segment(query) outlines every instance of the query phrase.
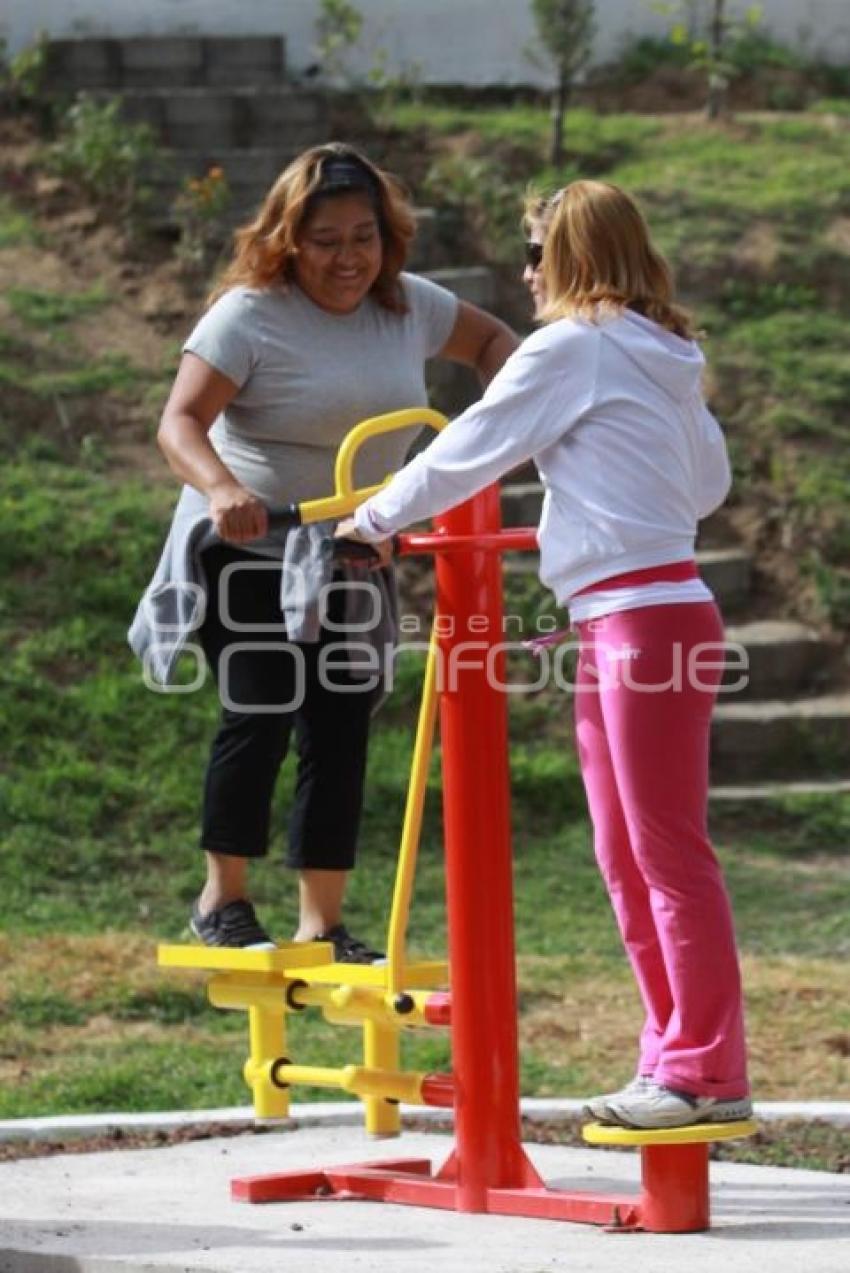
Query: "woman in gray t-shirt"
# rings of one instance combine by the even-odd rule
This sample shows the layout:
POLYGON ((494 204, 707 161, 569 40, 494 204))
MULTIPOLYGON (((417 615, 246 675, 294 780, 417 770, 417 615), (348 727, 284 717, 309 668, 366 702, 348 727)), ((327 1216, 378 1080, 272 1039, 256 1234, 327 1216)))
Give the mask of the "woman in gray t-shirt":
MULTIPOLYGON (((199 638, 217 679, 223 708, 206 775, 201 843, 209 874, 191 915, 192 930, 208 945, 254 947, 272 944, 248 900, 247 862, 266 853, 273 787, 294 730, 299 761, 287 863, 299 871, 300 918, 294 941, 330 940, 340 961, 372 962, 382 956, 349 934, 341 921, 345 882, 354 861, 362 799, 371 697, 339 675, 328 685, 318 657, 335 617, 331 612, 316 644, 287 642, 280 606, 280 548, 268 539, 267 506, 302 502, 332 493, 335 454, 346 433, 361 419, 426 403, 424 360, 436 355, 473 366, 486 384, 518 344, 505 325, 427 280, 402 272, 416 222, 399 184, 350 147, 335 143, 304 151, 276 180, 253 221, 237 232, 235 253, 204 315, 190 336, 159 427, 158 441, 173 471, 187 483, 180 503, 207 511, 217 537, 201 554, 197 573, 205 582, 207 607, 199 638)), ((401 465, 412 438, 399 432, 371 443, 355 474, 358 486, 375 484, 401 465)))

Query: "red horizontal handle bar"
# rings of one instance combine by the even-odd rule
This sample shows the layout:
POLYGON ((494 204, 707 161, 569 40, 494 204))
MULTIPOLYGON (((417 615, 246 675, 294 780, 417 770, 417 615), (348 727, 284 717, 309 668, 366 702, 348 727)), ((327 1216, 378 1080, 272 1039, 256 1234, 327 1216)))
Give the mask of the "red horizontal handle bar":
POLYGON ((537 533, 534 528, 529 527, 475 534, 455 534, 435 532, 398 535, 396 553, 401 556, 430 553, 443 554, 478 551, 493 552, 522 551, 537 549, 537 533))
POLYGON ((433 1073, 425 1076, 421 1084, 420 1093, 423 1103, 429 1106, 452 1108, 454 1104, 454 1082, 452 1076, 448 1074, 433 1073))
POLYGON ((447 992, 435 992, 428 997, 423 1006, 423 1016, 428 1024, 434 1026, 451 1026, 451 995, 447 992))

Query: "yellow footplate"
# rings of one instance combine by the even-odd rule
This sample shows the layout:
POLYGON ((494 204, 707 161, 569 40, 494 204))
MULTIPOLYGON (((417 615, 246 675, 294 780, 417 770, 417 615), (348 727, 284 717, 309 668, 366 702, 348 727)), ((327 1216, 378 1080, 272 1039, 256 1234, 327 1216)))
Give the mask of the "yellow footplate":
MULTIPOLYGON (((186 944, 161 944, 156 951, 159 966, 225 972, 255 972, 276 973, 285 977, 292 972, 311 984, 344 984, 354 986, 386 987, 388 982, 388 964, 365 965, 334 962, 333 957, 333 944, 326 942, 284 944, 273 950, 250 950, 186 944)), ((404 984, 406 989, 419 989, 445 986, 448 982, 448 964, 444 961, 417 961, 404 965, 404 984)))
POLYGON ((589 1144, 631 1146, 671 1144, 688 1144, 745 1138, 757 1132, 758 1126, 754 1120, 740 1120, 726 1123, 702 1123, 681 1127, 662 1129, 638 1129, 592 1122, 582 1127, 582 1136, 589 1144))

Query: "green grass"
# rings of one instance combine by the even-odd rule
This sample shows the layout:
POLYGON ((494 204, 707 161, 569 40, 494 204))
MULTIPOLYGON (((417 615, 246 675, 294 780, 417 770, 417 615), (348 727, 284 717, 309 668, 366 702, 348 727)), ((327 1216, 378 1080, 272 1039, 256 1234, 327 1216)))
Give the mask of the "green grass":
POLYGON ((846 116, 850 116, 850 99, 836 97, 834 98, 822 98, 813 103, 809 108, 811 112, 822 114, 846 116))
MULTIPOLYGON (((16 1080, 3 1086, 0 1115, 243 1103, 244 1018, 208 1009, 199 979, 156 972, 155 941, 184 939, 188 907, 198 888, 201 864, 196 847, 200 780, 217 711, 214 694, 158 695, 146 689, 123 639, 126 625, 157 554, 171 494, 66 466, 33 461, 7 465, 0 477, 0 568, 7 580, 0 632, 7 654, 0 669, 0 700, 9 729, 0 786, 6 976, 0 1011, 0 1067, 16 1080)), ((638 1009, 593 855, 575 757, 569 744, 570 703, 557 694, 512 701, 512 781, 517 933, 523 991, 523 1092, 576 1095, 608 1074, 618 1081, 638 1009), (608 1003, 608 1025, 585 1045, 569 1023, 608 1003)), ((804 987, 819 979, 811 1035, 850 1028, 823 1000, 833 967, 850 949, 846 896, 846 854, 850 837, 850 801, 797 799, 763 809, 755 826, 738 809, 717 823, 717 840, 733 892, 744 958, 755 961, 754 1000, 769 1019, 789 959, 804 987)), ((396 698, 375 725, 362 842, 363 868, 353 875, 347 914, 356 930, 379 939, 386 922, 409 764, 411 712, 417 698, 421 658, 404 660, 396 698)), ((410 931, 413 953, 440 957, 446 946, 438 758, 434 758, 410 931)), ((293 1047, 304 1063, 342 1064, 356 1055, 357 1035, 306 1015, 292 1022, 293 1047)), ((282 830, 270 858, 255 870, 256 899, 280 936, 295 927, 295 888, 281 866, 282 830)), ((445 1038, 418 1033, 405 1041, 406 1065, 439 1070, 449 1064, 445 1038)), ((827 1047, 819 1068, 833 1089, 846 1082, 846 1061, 827 1047)), ((282 828, 293 785, 289 766, 278 794, 276 825, 282 828)), ((536 614, 535 593, 521 579, 521 600, 536 614)))
MULTIPOLYGON (((465 131, 473 132, 486 143, 506 141, 513 144, 535 146, 544 145, 550 129, 548 111, 542 108, 520 105, 501 108, 471 108, 407 102, 398 104, 392 111, 392 124, 400 129, 427 128, 429 132, 448 136, 465 131)), ((614 143, 618 147, 629 144, 636 145, 658 135, 661 127, 657 120, 637 115, 600 115, 585 109, 578 108, 569 112, 567 131, 568 145, 574 148, 590 151, 601 141, 614 143)))
MULTIPOLYGON (((90 470, 104 467, 106 442, 117 421, 124 425, 145 415, 152 420, 163 398, 167 375, 174 365, 159 372, 137 364, 136 355, 105 349, 96 353, 101 326, 106 333, 105 344, 109 346, 109 315, 105 313, 113 300, 104 282, 96 280, 87 289, 76 291, 15 286, 3 292, 0 316, 0 454, 44 460, 52 458, 66 466, 70 460, 90 470)), ((4 224, 0 208, 0 231, 4 224)))
POLYGON ((43 402, 58 398, 71 398, 90 397, 110 393, 126 393, 135 387, 144 376, 125 356, 104 356, 96 361, 74 366, 34 369, 17 362, 0 361, 0 387, 21 390, 43 402))
MULTIPOLYGON (((732 320, 730 334, 728 320, 709 324, 708 353, 715 353, 716 373, 722 385, 719 395, 727 409, 723 414, 731 426, 747 425, 750 431, 768 443, 774 438, 807 436, 844 442, 847 432, 843 409, 850 393, 850 358, 843 337, 848 323, 842 314, 797 305, 777 312, 732 320)), ((850 465, 839 451, 837 469, 831 469, 833 481, 840 476, 843 483, 838 491, 825 487, 823 493, 844 500, 850 491, 850 465)))
MULTIPOLYGON (((645 147, 639 159, 617 165, 610 177, 644 199, 652 214, 653 224, 671 235, 676 227, 664 213, 686 201, 686 208, 699 208, 700 217, 715 217, 728 227, 743 226, 752 218, 777 218, 784 226, 804 226, 809 234, 819 229, 828 218, 846 209, 850 192, 850 178, 844 168, 850 145, 845 133, 830 133, 814 121, 797 120, 751 124, 740 137, 718 130, 681 129, 667 132, 653 148, 645 147), (665 162, 659 162, 662 145, 665 162)), ((684 242, 689 228, 692 243, 702 238, 686 225, 678 227, 677 246, 684 242)))
MULTIPOLYGON (((673 233, 673 217, 665 225, 665 206, 672 212, 687 196, 688 206, 705 216, 715 215, 725 225, 745 224, 750 217, 772 216, 813 229, 812 214, 820 221, 847 208, 850 186, 847 165, 850 137, 846 130, 831 131, 815 119, 745 120, 735 131, 630 114, 601 114, 578 108, 568 111, 564 147, 571 167, 577 163, 583 176, 604 175, 642 196, 654 213, 654 223, 673 233)), ((557 174, 546 170, 543 162, 551 124, 546 109, 523 106, 499 109, 471 109, 410 104, 399 105, 392 113, 392 125, 403 130, 423 129, 442 137, 472 134, 479 140, 480 153, 488 152, 495 159, 509 153, 515 168, 519 157, 527 157, 529 170, 518 175, 533 181, 557 180, 557 174)), ((690 243, 699 248, 702 235, 690 233, 690 243)), ((694 227, 680 227, 682 241, 694 227)))
POLYGON ((6 194, 0 194, 0 249, 27 244, 37 244, 40 240, 39 232, 31 217, 16 205, 12 198, 6 194))
POLYGON ((105 287, 99 284, 88 290, 77 294, 60 293, 26 288, 14 288, 6 291, 5 298, 15 316, 29 327, 42 328, 66 324, 80 317, 95 312, 109 302, 105 287))

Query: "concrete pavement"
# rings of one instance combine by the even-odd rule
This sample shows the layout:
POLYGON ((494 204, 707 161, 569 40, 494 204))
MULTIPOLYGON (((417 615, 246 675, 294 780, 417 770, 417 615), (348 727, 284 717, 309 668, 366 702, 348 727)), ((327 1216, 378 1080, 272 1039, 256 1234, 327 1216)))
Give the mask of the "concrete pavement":
MULTIPOLYGON (((374 1203, 329 1200, 253 1206, 230 1201, 229 1183, 232 1177, 401 1156, 426 1157, 439 1166, 453 1143, 446 1133, 405 1133, 401 1139, 375 1143, 356 1127, 332 1125, 191 1142, 163 1148, 63 1155, 0 1163, 0 1273, 302 1273, 549 1273, 553 1270, 592 1273, 683 1273, 846 1273, 850 1266, 850 1178, 824 1173, 724 1163, 711 1164, 713 1227, 708 1233, 680 1235, 611 1234, 587 1225, 446 1212, 374 1203)), ((532 1145, 528 1153, 550 1187, 618 1191, 637 1189, 639 1168, 635 1153, 532 1145)))

